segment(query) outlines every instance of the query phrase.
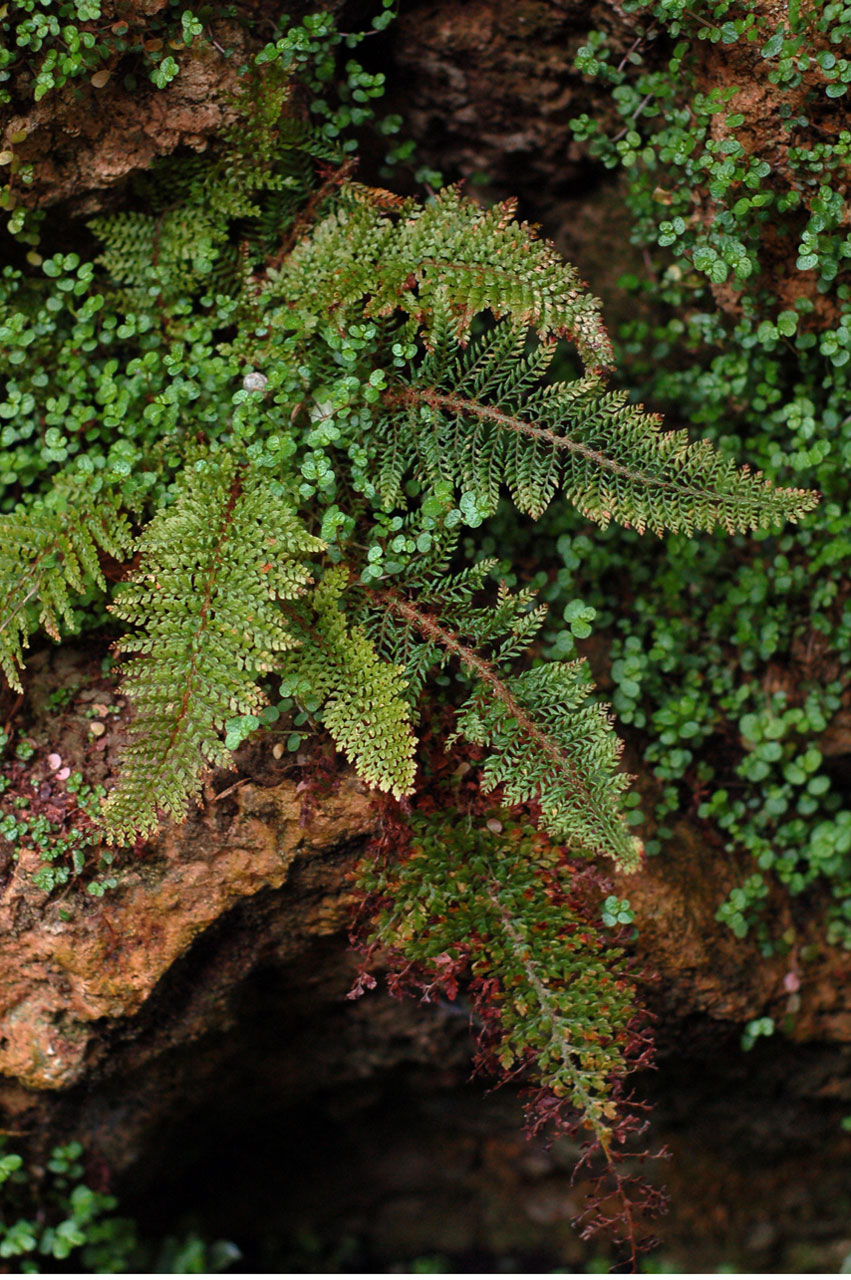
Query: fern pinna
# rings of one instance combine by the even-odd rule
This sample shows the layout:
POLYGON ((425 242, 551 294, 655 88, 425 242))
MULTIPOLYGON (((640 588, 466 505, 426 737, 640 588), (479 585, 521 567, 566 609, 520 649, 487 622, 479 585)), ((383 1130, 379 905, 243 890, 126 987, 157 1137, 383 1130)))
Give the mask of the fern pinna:
MULTIPOLYGON (((266 701, 326 730, 368 785, 402 800, 415 790, 416 731, 428 688, 441 687, 455 721, 447 741, 469 743, 482 788, 526 809, 562 850, 551 857, 605 857, 634 870, 642 848, 623 817, 619 745, 582 662, 544 662, 533 646, 547 612, 527 589, 512 591, 494 581, 495 564, 476 552, 474 531, 507 499, 534 521, 560 492, 589 520, 652 530, 752 530, 799 518, 816 503, 813 493, 774 489, 705 443, 691 443, 605 384, 611 351, 598 306, 569 265, 505 204, 486 210, 452 187, 421 203, 351 181, 350 147, 306 122, 291 68, 306 65, 305 48, 326 57, 334 26, 325 15, 260 54, 243 96, 258 107, 229 131, 214 157, 169 163, 137 192, 137 208, 92 222, 104 249, 96 265, 58 252, 36 271, 7 268, 3 275, 0 368, 6 387, 0 497, 0 667, 17 688, 25 643, 39 626, 55 637, 110 595, 99 557, 128 564, 108 607, 130 630, 122 640, 124 690, 134 710, 117 783, 101 815, 105 838, 120 843, 151 832, 162 814, 179 820, 197 797, 206 769, 229 764, 240 730, 256 726, 266 701), (37 465, 23 472, 31 413, 46 441, 37 465), (571 347, 583 369, 574 377, 554 375, 571 347)), ((540 1079, 567 1091, 606 1153, 612 1151, 614 1075, 597 1069, 590 1044, 567 1050, 582 988, 565 968, 565 989, 539 981, 522 912, 527 886, 549 922, 560 891, 531 837, 504 866, 488 851, 488 876, 477 872, 482 848, 460 839, 445 858, 470 858, 459 881, 455 861, 414 858, 392 878, 400 905, 377 929, 389 946, 416 933, 426 948, 446 941, 424 906, 465 890, 464 911, 480 913, 480 966, 516 967, 546 1035, 527 1040, 527 1058, 506 1027, 501 1061, 536 1059, 540 1079)), ((616 1049, 625 1024, 618 1012, 610 1031, 616 1049)))

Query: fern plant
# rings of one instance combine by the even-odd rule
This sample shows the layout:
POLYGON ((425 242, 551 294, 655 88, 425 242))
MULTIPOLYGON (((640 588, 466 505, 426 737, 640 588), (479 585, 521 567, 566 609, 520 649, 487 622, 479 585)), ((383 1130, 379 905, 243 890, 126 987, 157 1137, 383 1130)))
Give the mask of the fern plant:
MULTIPOLYGON (((651 530, 755 530, 800 518, 818 500, 812 492, 774 488, 705 443, 691 443, 605 384, 612 353, 597 304, 569 265, 507 203, 486 211, 453 187, 422 203, 353 181, 349 144, 327 111, 318 129, 302 108, 299 86, 312 59, 327 59, 340 37, 322 14, 261 51, 243 86, 248 113, 211 157, 167 165, 138 192, 140 207, 91 222, 104 247, 96 265, 57 253, 35 271, 5 270, 0 365, 7 385, 0 466, 0 664, 17 688, 24 644, 39 625, 55 636, 95 597, 132 629, 118 642, 133 719, 101 821, 106 840, 120 843, 153 831, 161 815, 183 818, 208 769, 230 764, 234 721, 252 724, 269 698, 324 727, 368 784, 401 800, 415 790, 416 732, 427 684, 440 680, 454 723, 448 743, 466 742, 481 766, 480 785, 535 815, 541 828, 569 851, 635 869, 642 849, 623 817, 619 745, 582 662, 543 662, 534 643, 546 615, 531 591, 494 583, 495 563, 477 552, 473 533, 506 500, 534 521, 561 490, 588 520, 651 530), (556 381, 550 366, 567 345, 576 353, 576 377, 556 381), (110 594, 100 562, 104 554, 124 564, 124 581, 110 594), (44 430, 45 450, 24 470, 28 439, 44 430)), ((512 863, 474 891, 503 941, 490 955, 498 966, 522 965, 528 998, 553 1025, 535 1049, 542 1079, 565 1087, 607 1154, 613 1144, 612 1067, 562 1054, 556 1043, 573 1014, 531 972, 524 956, 523 875, 512 863)), ((399 891, 412 903, 411 869, 430 875, 422 894, 447 898, 458 889, 422 859, 397 876, 399 891)), ((356 102, 374 92, 361 68, 349 63, 356 102)), ((541 889, 535 901, 550 927, 555 890, 541 889)))
MULTIPOLYGON (((482 781, 516 800, 537 799, 544 828, 577 847, 634 866, 638 846, 619 817, 618 748, 581 665, 551 664, 515 669, 542 619, 524 595, 490 610, 472 606, 486 579, 481 568, 455 589, 459 602, 440 613, 443 584, 462 532, 491 516, 505 490, 521 512, 537 518, 560 487, 592 521, 630 523, 640 528, 751 530, 799 516, 814 504, 813 494, 772 488, 704 443, 692 444, 606 386, 601 370, 611 354, 596 300, 582 289, 575 272, 506 205, 485 211, 451 188, 423 206, 350 182, 344 162, 311 190, 306 175, 328 149, 302 126, 277 128, 275 113, 286 107, 289 79, 266 74, 260 108, 245 138, 234 129, 221 156, 160 193, 157 211, 117 214, 91 223, 106 245, 90 299, 155 299, 158 323, 185 352, 200 325, 233 331, 215 344, 214 374, 243 376, 224 421, 186 404, 167 452, 152 440, 139 461, 161 476, 166 503, 133 545, 141 561, 110 607, 139 630, 117 647, 137 653, 125 668, 125 689, 137 711, 118 787, 104 809, 106 837, 119 842, 154 828, 158 810, 181 818, 205 767, 230 760, 219 735, 229 717, 255 711, 263 699, 260 676, 277 669, 286 695, 305 698, 369 783, 402 796, 413 790, 415 694, 433 667, 453 658, 474 689, 458 710, 457 733, 492 750, 482 781), (268 239, 268 197, 300 190, 303 209, 278 228, 278 250, 268 239), (586 370, 569 383, 547 380, 549 364, 561 340, 571 340, 586 370), (221 266, 235 229, 247 244, 253 224, 255 247, 230 276, 221 266), (207 451, 182 472, 178 452, 190 454, 194 434, 207 451), (229 294, 199 294, 211 274, 229 294)), ((119 558, 128 545, 119 490, 95 511, 72 495, 85 490, 85 477, 71 467, 32 508, 9 517, 0 572, 17 586, 3 621, 4 667, 13 679, 36 596, 48 631, 69 618, 68 591, 105 585, 97 567, 96 546, 119 558)), ((141 414, 155 421, 181 393, 182 370, 141 414)))
POLYGON ((110 841, 148 834, 156 825, 158 809, 182 818, 187 800, 198 791, 199 759, 208 765, 227 766, 231 758, 219 735, 229 714, 249 714, 264 702, 257 678, 275 666, 276 656, 296 643, 277 604, 302 595, 311 579, 303 559, 323 546, 304 527, 273 481, 249 472, 243 476, 228 453, 218 461, 200 460, 181 476, 176 503, 160 511, 138 540, 139 566, 117 593, 111 611, 140 630, 122 640, 116 648, 138 655, 124 665, 124 689, 136 708, 131 737, 124 751, 122 785, 109 796, 103 816, 110 841))

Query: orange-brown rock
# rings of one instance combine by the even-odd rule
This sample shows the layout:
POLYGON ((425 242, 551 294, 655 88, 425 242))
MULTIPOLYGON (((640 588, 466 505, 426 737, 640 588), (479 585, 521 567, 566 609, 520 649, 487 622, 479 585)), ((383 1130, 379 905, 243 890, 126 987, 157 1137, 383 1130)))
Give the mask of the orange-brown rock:
MULTIPOLYGON (((302 801, 294 780, 264 789, 246 783, 232 792, 234 812, 223 822, 214 804, 186 825, 167 828, 145 858, 119 872, 119 886, 97 901, 76 894, 65 903, 60 894, 47 899, 29 879, 40 863, 37 853, 24 853, 0 897, 0 1073, 36 1090, 66 1088, 82 1080, 92 1039, 102 1033, 104 1020, 132 1019, 163 977, 199 937, 237 903, 286 882, 296 858, 307 863, 338 845, 363 837, 375 827, 368 792, 351 774, 345 774, 304 826, 301 822, 302 801)), ((317 938, 346 928, 348 897, 344 887, 339 885, 298 913, 298 933, 317 938)))

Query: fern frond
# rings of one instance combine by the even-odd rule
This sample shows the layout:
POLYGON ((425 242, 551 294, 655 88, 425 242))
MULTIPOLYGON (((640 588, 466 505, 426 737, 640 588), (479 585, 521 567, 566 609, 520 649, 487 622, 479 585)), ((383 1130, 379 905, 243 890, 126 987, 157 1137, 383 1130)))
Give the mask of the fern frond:
POLYGON ((108 839, 115 843, 154 829, 158 808, 177 819, 184 817, 189 801, 198 793, 204 765, 229 765, 231 758, 219 735, 228 716, 254 713, 266 701, 256 679, 275 665, 277 654, 295 644, 277 601, 300 597, 311 579, 303 558, 323 548, 322 542, 308 534, 271 479, 240 471, 227 457, 183 473, 175 505, 160 511, 139 539, 140 566, 119 589, 111 611, 140 630, 119 642, 118 651, 139 654, 123 665, 123 690, 135 707, 129 741, 122 754, 120 783, 107 800, 103 817, 108 839))
POLYGON ((401 307, 425 333, 428 341, 435 318, 449 304, 456 340, 466 341, 474 316, 489 310, 496 318, 510 316, 518 327, 572 340, 585 364, 597 367, 611 362, 611 348, 601 319, 598 301, 585 291, 574 268, 562 260, 552 245, 538 239, 532 226, 514 221, 511 201, 487 211, 449 187, 423 208, 407 205, 397 219, 372 203, 339 208, 293 251, 275 282, 275 290, 309 308, 318 296, 334 311, 358 311, 369 316, 391 315, 401 307))
MULTIPOLYGON (((484 764, 481 786, 487 791, 501 786, 506 799, 513 803, 538 802, 544 830, 579 853, 612 857, 623 869, 635 869, 641 856, 641 844, 630 833, 619 811, 621 795, 629 779, 617 771, 621 748, 604 707, 590 700, 591 680, 584 660, 571 663, 552 662, 515 675, 504 675, 496 663, 462 641, 439 620, 396 592, 385 590, 377 601, 432 645, 457 658, 466 672, 478 682, 471 696, 458 711, 457 730, 448 745, 459 735, 491 750, 484 764)), ((530 630, 540 625, 541 613, 536 609, 521 628, 522 639, 528 640, 530 630)), ((475 627, 475 614, 466 613, 466 625, 475 627)), ((516 616, 522 620, 525 601, 521 600, 516 616)))
POLYGON ((501 785, 505 799, 514 804, 535 800, 540 805, 542 829, 574 851, 612 857, 623 870, 636 870, 642 851, 641 842, 631 835, 620 812, 621 795, 628 782, 627 776, 616 771, 621 749, 604 708, 588 699, 593 685, 585 661, 553 662, 498 681, 488 673, 459 712, 457 734, 490 750, 483 769, 481 784, 487 792, 501 785))
POLYGON ((417 974, 439 987, 442 974, 455 979, 469 967, 471 981, 466 989, 487 1029, 485 1060, 496 1062, 508 1076, 522 1073, 572 1105, 606 1151, 617 1126, 615 1081, 629 1070, 625 1052, 634 1015, 634 987, 619 949, 601 937, 577 891, 578 866, 568 862, 562 851, 531 830, 512 826, 504 813, 498 813, 496 834, 482 821, 439 812, 426 818, 413 815, 411 852, 385 859, 370 857, 359 868, 360 884, 378 905, 370 941, 393 970, 417 974))
POLYGON ((169 293, 191 292, 200 277, 209 274, 227 241, 227 228, 199 207, 190 211, 182 206, 154 216, 135 211, 92 219, 87 225, 108 246, 98 259, 115 283, 141 288, 156 284, 166 286, 169 293))
MULTIPOLYGON (((739 467, 707 441, 689 442, 686 431, 661 431, 661 419, 628 402, 627 393, 609 390, 593 372, 571 383, 541 383, 554 349, 540 345, 531 355, 522 354, 525 334, 504 325, 450 360, 445 355, 428 358, 405 385, 392 386, 382 397, 387 411, 376 424, 376 452, 404 450, 408 466, 423 469, 432 485, 450 476, 456 486, 474 495, 480 512, 494 512, 502 482, 519 509, 538 519, 559 486, 582 514, 604 526, 612 519, 640 530, 692 532, 722 527, 730 533, 774 526, 798 518, 818 504, 818 494, 798 489, 776 489, 760 474, 739 467)), ((404 471, 393 478, 397 489, 404 471)))
POLYGON ((18 673, 31 633, 42 627, 55 641, 60 639, 60 625, 73 626, 71 593, 81 593, 93 586, 106 590, 106 583, 98 561, 99 549, 120 560, 131 543, 130 529, 117 495, 108 490, 99 490, 90 476, 62 477, 47 496, 0 518, 0 667, 13 689, 22 690, 18 673))
POLYGON ((391 257, 381 266, 373 309, 393 311, 412 271, 416 279, 417 296, 413 314, 428 328, 437 295, 447 292, 457 313, 457 337, 467 338, 474 315, 490 310, 496 318, 510 316, 518 327, 571 340, 586 365, 597 366, 611 363, 612 349, 601 318, 599 301, 587 292, 574 268, 561 257, 551 243, 538 238, 534 226, 515 220, 516 200, 509 200, 486 210, 451 186, 401 223, 391 257))
POLYGON ((366 632, 359 626, 350 627, 338 604, 349 575, 342 566, 329 570, 310 600, 316 615, 299 648, 287 656, 282 668, 284 679, 281 692, 321 703, 321 722, 367 784, 399 797, 411 793, 415 772, 415 740, 411 725, 411 708, 404 696, 407 684, 400 667, 382 660, 366 632))

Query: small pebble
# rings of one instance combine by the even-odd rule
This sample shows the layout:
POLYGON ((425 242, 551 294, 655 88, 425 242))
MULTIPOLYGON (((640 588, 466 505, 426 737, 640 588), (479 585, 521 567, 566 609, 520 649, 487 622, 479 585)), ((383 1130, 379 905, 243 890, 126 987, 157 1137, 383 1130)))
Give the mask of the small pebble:
POLYGON ((90 724, 89 728, 92 735, 97 738, 101 737, 105 732, 105 726, 101 721, 93 720, 90 724))
POLYGON ((798 991, 800 987, 800 980, 797 974, 791 971, 784 976, 784 987, 787 992, 794 993, 798 991))
POLYGON ((95 714, 99 716, 106 716, 109 709, 107 705, 100 703, 93 703, 92 709, 95 714))
POLYGON ((503 830, 503 825, 499 820, 492 818, 487 821, 487 827, 492 833, 497 834, 501 833, 503 830))
POLYGON ((62 763, 61 757, 56 753, 51 753, 47 758, 48 767, 53 771, 59 769, 62 763))
POLYGON ((263 374, 257 371, 250 371, 243 377, 243 388, 248 391, 260 391, 264 390, 268 383, 268 378, 263 374))
POLYGON ((277 760, 283 756, 285 747, 283 743, 279 742, 273 745, 272 752, 273 758, 277 760))
POLYGON ((56 776, 57 780, 61 781, 65 781, 69 777, 71 772, 70 767, 66 766, 57 772, 56 776))

